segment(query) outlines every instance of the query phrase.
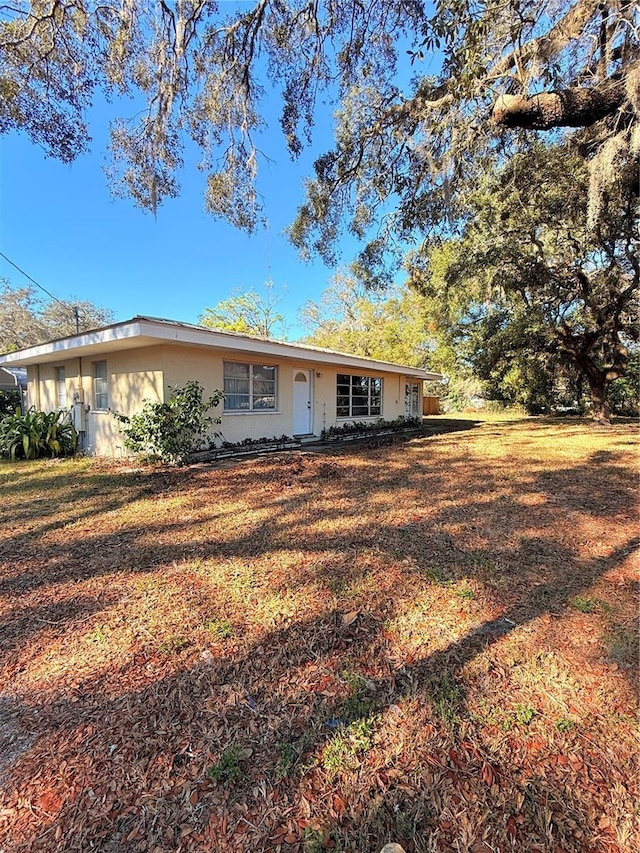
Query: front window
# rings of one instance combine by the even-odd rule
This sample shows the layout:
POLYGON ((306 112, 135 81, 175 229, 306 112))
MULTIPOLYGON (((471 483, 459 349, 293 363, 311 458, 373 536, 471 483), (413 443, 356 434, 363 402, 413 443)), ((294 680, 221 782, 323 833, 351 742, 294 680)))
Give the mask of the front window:
POLYGON ((66 382, 65 367, 58 367, 56 370, 56 400, 58 409, 65 409, 67 404, 66 387, 66 382))
POLYGON ((381 416, 382 378, 361 376, 337 374, 337 418, 351 418, 367 416, 381 416))
POLYGON ((224 362, 224 411, 267 411, 276 409, 277 391, 277 370, 276 366, 241 363, 224 362))
POLYGON ((94 408, 104 410, 109 409, 108 394, 107 361, 94 362, 94 408))

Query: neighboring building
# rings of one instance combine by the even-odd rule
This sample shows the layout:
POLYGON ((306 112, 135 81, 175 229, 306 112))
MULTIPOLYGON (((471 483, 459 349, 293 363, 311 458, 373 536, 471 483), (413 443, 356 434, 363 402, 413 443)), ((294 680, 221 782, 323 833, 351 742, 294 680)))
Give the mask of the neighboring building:
POLYGON ((199 380, 208 395, 220 388, 226 396, 217 413, 222 416, 222 425, 216 428, 227 441, 286 435, 319 435, 324 428, 355 421, 392 420, 400 416, 421 416, 423 380, 440 380, 440 374, 295 343, 281 342, 155 318, 139 317, 112 325, 0 356, 0 366, 28 368, 28 404, 42 410, 71 409, 86 451, 99 455, 123 455, 122 438, 111 410, 130 416, 141 409, 143 400, 163 401, 170 395, 170 387, 180 387, 190 380, 199 380))
POLYGON ((2 391, 26 389, 27 381, 27 372, 25 368, 17 367, 10 368, 0 367, 0 390, 2 391))
POLYGON ((8 368, 4 367, 0 367, 0 392, 7 391, 13 391, 19 393, 20 405, 24 410, 26 401, 27 375, 27 370, 22 367, 14 367, 8 368))

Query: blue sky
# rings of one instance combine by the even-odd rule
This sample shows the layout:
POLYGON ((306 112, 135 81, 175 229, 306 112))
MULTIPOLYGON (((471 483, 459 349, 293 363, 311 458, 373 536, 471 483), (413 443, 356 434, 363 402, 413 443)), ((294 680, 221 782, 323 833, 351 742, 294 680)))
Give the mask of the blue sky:
MULTIPOLYGON (((318 259, 305 264, 283 234, 304 198, 304 177, 312 174, 313 160, 332 146, 332 108, 318 105, 313 147, 305 150, 297 162, 290 161, 279 125, 280 98, 267 88, 262 108, 269 127, 258 145, 270 159, 260 161, 259 184, 270 229, 247 235, 205 213, 203 197, 205 177, 196 167, 197 156, 182 175, 181 197, 163 203, 155 217, 136 208, 130 200, 112 198, 103 169, 106 164, 109 119, 132 116, 136 111, 133 101, 100 102, 86 115, 92 138, 91 151, 68 166, 48 157, 24 135, 16 132, 0 137, 0 251, 60 300, 86 300, 113 310, 118 321, 143 314, 196 323, 200 314, 237 290, 261 289, 270 277, 276 293, 284 295, 277 309, 285 315, 290 340, 306 332, 297 322, 298 309, 308 300, 319 300, 335 272, 318 259)), ((30 283, 0 256, 0 274, 16 287, 30 283)), ((341 261, 348 264, 361 248, 354 239, 344 238, 341 248, 341 261)), ((400 77, 406 84, 415 70, 400 47, 400 77)), ((437 54, 427 57, 419 72, 435 74, 442 58, 437 54)))
MULTIPOLYGON (((13 133, 0 138, 0 251, 59 299, 85 299, 114 311, 117 321, 144 314, 196 323, 204 309, 229 296, 234 289, 261 289, 269 275, 277 292, 286 287, 279 309, 286 317, 291 340, 304 333, 297 323, 297 311, 307 299, 319 299, 335 270, 326 267, 320 260, 304 264, 282 232, 294 217, 303 196, 303 177, 311 172, 312 159, 331 144, 331 115, 327 113, 314 149, 305 153, 299 162, 292 163, 286 151, 276 118, 272 118, 262 146, 273 162, 262 162, 260 180, 269 228, 248 236, 204 213, 204 175, 193 166, 182 174, 182 195, 161 205, 156 218, 135 208, 131 201, 111 198, 104 171, 108 138, 108 117, 105 107, 95 107, 89 117, 92 139, 91 152, 68 166, 48 157, 23 134, 13 133)), ((27 286, 29 282, 0 257, 0 275, 9 279, 12 286, 27 286)), ((344 262, 356 255, 356 244, 345 245, 344 262)), ((133 108, 124 104, 125 114, 133 108)))

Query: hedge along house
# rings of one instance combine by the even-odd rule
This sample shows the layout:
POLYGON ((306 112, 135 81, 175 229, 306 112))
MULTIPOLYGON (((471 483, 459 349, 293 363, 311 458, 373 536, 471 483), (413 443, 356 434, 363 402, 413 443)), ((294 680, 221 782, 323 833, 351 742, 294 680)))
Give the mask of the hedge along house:
POLYGON ((0 356, 0 366, 27 368, 29 405, 45 411, 70 409, 84 450, 95 455, 124 455, 123 440, 112 410, 129 416, 141 410, 143 400, 164 401, 170 396, 170 388, 181 387, 190 380, 200 381, 207 396, 220 389, 225 399, 217 412, 223 421, 216 429, 226 441, 235 442, 267 436, 319 436, 323 429, 351 422, 421 416, 423 380, 440 380, 440 374, 295 343, 281 342, 166 320, 140 316, 133 319, 0 356))

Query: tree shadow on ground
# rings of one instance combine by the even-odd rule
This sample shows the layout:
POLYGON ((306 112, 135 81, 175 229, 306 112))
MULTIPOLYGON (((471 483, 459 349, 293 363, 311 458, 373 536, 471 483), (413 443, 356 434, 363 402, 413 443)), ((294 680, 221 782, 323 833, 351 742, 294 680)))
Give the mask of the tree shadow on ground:
MULTIPOLYGON (((45 850, 51 832, 65 839, 66 850, 139 851, 141 838, 164 849, 177 849, 186 824, 197 839, 222 844, 228 834, 243 849, 275 850, 280 824, 269 820, 269 813, 299 809, 302 798, 310 812, 317 783, 339 804, 333 819, 325 820, 324 837, 345 832, 365 850, 374 850, 392 836, 427 851, 415 838, 440 838, 444 849, 456 849, 462 827, 470 839, 468 850, 488 837, 490 845, 509 842, 505 819, 516 813, 519 822, 509 831, 522 850, 547 849, 550 840, 568 850, 584 849, 573 829, 587 825, 597 835, 596 820, 579 804, 560 813, 557 808, 568 796, 560 777, 545 776, 507 779, 512 772, 481 738, 470 736, 462 671, 470 663, 530 621, 562 607, 571 596, 604 571, 615 568, 633 542, 606 558, 583 566, 583 576, 560 588, 550 584, 528 591, 506 612, 469 630, 462 638, 407 665, 385 657, 383 626, 376 614, 364 613, 347 623, 342 612, 329 611, 269 633, 236 657, 211 657, 155 679, 139 690, 105 698, 103 679, 81 683, 70 703, 66 698, 27 713, 40 738, 29 755, 17 761, 13 779, 20 785, 21 774, 37 760, 42 768, 49 797, 34 823, 30 845, 45 850), (402 777, 403 755, 351 772, 348 763, 373 748, 375 731, 391 727, 402 702, 434 731, 421 738, 412 774, 441 793, 420 800, 419 790, 402 777), (491 799, 491 789, 500 776, 505 821, 485 819, 483 827, 445 819, 455 805, 475 811, 464 795, 464 779, 484 774, 487 802, 476 804, 480 814, 491 799), (374 679, 366 676, 357 691, 332 693, 331 662, 336 656, 356 660, 375 658, 388 675, 374 679), (348 799, 354 783, 365 789, 372 810, 357 816, 349 813, 348 799), (554 804, 553 826, 540 824, 540 811, 531 801, 529 811, 521 805, 536 795, 537 784, 547 803, 554 804), (225 784, 224 768, 217 784, 206 772, 223 764, 226 753, 229 768, 240 775, 225 784), (317 670, 317 684, 297 687, 299 671, 311 667, 317 670), (91 751, 92 762, 84 763, 83 752, 91 751)), ((503 678, 499 671, 486 672, 486 680, 503 678)), ((548 755, 535 756, 541 767, 548 755)))
MULTIPOLYGON (((398 658, 388 626, 405 613, 407 602, 394 597, 394 588, 372 590, 368 600, 347 597, 313 615, 297 616, 249 641, 212 645, 212 649, 168 648, 162 660, 153 644, 142 645, 112 672, 78 678, 74 691, 29 698, 22 724, 39 739, 19 758, 9 779, 8 826, 16 850, 102 850, 299 849, 304 833, 323 850, 342 843, 349 849, 376 850, 391 836, 418 850, 553 850, 616 849, 601 820, 613 795, 598 789, 582 801, 572 796, 562 766, 549 762, 567 743, 530 747, 536 740, 519 728, 489 740, 487 724, 474 719, 473 689, 494 696, 509 680, 494 650, 525 634, 544 617, 564 621, 569 601, 626 560, 638 541, 627 539, 586 559, 576 530, 558 529, 558 507, 600 519, 632 511, 633 472, 607 458, 570 466, 551 475, 531 469, 517 485, 500 470, 473 469, 463 450, 449 468, 467 472, 457 485, 403 457, 344 455, 339 473, 322 472, 323 460, 264 463, 234 472, 238 483, 264 511, 258 523, 230 528, 234 518, 208 502, 211 471, 155 483, 153 494, 174 498, 181 489, 202 489, 197 517, 132 521, 126 530, 48 543, 33 534, 30 549, 42 549, 42 562, 30 572, 7 570, 1 592, 14 598, 8 624, 21 625, 37 614, 70 632, 79 619, 99 613, 94 599, 77 596, 38 611, 18 597, 56 583, 72 587, 86 579, 143 573, 196 560, 214 570, 220 563, 304 552, 310 563, 282 578, 287 588, 312 584, 349 590, 388 563, 412 590, 437 591, 466 580, 480 584, 495 613, 494 619, 467 619, 410 657, 398 658), (394 509, 398 481, 418 476, 407 518, 393 522, 381 520, 394 509), (239 778, 215 781, 206 772, 226 762, 239 778), (485 533, 497 517, 504 520, 505 539, 493 542, 485 533), (344 492, 355 481, 358 494, 345 503, 344 492), (21 806, 40 790, 30 814, 21 806), (535 524, 531 518, 531 500, 537 501, 535 524), (406 730, 395 742, 399 719, 406 730)), ((193 570, 183 580, 175 570, 169 580, 204 615, 218 592, 207 582, 195 588, 193 570)), ((581 782, 596 785, 577 742, 571 741, 581 782)), ((38 631, 36 627, 10 635, 12 654, 38 631)), ((629 764, 623 760, 606 781, 624 787, 629 764)), ((74 510, 71 523, 86 520, 74 510)))

